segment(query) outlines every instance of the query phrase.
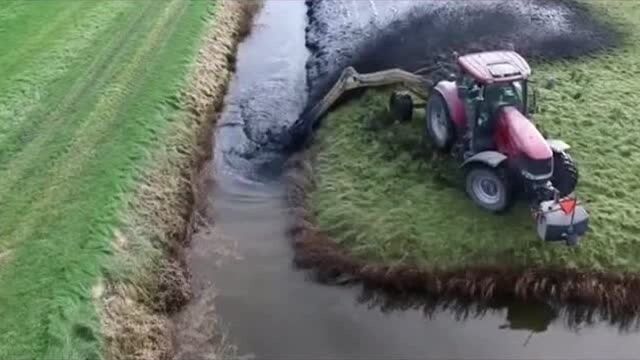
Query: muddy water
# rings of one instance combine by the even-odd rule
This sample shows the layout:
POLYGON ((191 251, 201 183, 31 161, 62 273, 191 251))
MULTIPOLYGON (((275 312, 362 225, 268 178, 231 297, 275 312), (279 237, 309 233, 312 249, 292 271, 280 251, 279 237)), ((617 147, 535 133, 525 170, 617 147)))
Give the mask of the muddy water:
MULTIPOLYGON (((225 101, 226 106, 216 133, 215 158, 215 181, 210 203, 216 230, 212 233, 202 232, 195 238, 187 256, 193 277, 195 300, 187 308, 179 326, 180 334, 178 341, 186 358, 199 358, 212 351, 206 345, 217 339, 210 337, 213 309, 227 329, 231 341, 239 346, 239 354, 264 359, 490 358, 494 359, 539 358, 608 359, 637 357, 636 344, 640 338, 635 334, 620 334, 615 328, 602 324, 568 329, 561 319, 544 307, 513 305, 508 309, 497 309, 481 318, 459 321, 449 312, 440 312, 429 318, 417 310, 385 312, 359 303, 360 289, 323 286, 307 280, 305 273, 292 269, 292 251, 285 233, 288 223, 284 193, 279 171, 284 157, 267 147, 271 134, 285 131, 295 120, 305 105, 307 73, 304 68, 308 53, 305 47, 306 5, 301 1, 267 0, 264 8, 257 18, 253 33, 240 45, 236 73, 225 101)), ((335 1, 340 21, 353 22, 358 29, 369 21, 357 14, 366 13, 383 18, 385 12, 400 13, 409 7, 391 5, 388 1, 358 1, 335 1)))

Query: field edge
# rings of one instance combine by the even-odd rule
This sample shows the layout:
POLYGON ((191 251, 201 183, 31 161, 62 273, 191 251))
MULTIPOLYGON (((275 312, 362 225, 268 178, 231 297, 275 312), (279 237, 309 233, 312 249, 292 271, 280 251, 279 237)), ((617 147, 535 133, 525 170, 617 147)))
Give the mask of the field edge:
MULTIPOLYGON (((191 299, 189 276, 183 257, 183 248, 188 245, 190 235, 198 220, 197 213, 199 202, 197 175, 211 153, 212 129, 216 122, 217 113, 222 106, 228 83, 232 75, 238 43, 249 33, 254 15, 260 8, 260 0, 241 2, 227 0, 211 1, 213 10, 206 16, 201 43, 184 89, 177 100, 178 114, 166 133, 163 141, 149 154, 148 165, 141 169, 135 186, 118 218, 121 225, 113 233, 112 245, 114 254, 104 276, 93 286, 92 293, 100 319, 104 338, 103 351, 107 359, 171 359, 174 355, 174 336, 170 317, 191 299)), ((227 352, 231 348, 221 343, 221 351, 227 352)))

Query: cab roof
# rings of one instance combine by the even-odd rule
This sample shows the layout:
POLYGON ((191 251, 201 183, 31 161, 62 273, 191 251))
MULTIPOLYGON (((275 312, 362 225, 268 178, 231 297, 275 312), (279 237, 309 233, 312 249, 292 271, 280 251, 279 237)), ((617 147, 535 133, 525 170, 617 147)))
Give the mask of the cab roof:
POLYGON ((477 81, 486 84, 498 82, 505 82, 526 79, 531 75, 531 69, 525 59, 517 53, 513 51, 491 51, 487 52, 472 53, 458 57, 458 63, 460 67, 477 81))

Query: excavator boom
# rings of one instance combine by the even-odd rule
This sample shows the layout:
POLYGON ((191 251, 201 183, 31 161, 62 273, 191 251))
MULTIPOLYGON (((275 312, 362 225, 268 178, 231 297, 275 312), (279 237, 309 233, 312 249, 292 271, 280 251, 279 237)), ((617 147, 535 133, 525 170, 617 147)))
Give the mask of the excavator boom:
POLYGON ((435 83, 424 76, 396 68, 376 72, 360 74, 352 67, 347 67, 342 73, 339 79, 322 100, 317 103, 311 110, 309 115, 313 122, 315 122, 324 115, 339 98, 346 92, 355 89, 365 87, 374 87, 400 84, 412 92, 417 96, 426 100, 428 96, 429 90, 435 83))

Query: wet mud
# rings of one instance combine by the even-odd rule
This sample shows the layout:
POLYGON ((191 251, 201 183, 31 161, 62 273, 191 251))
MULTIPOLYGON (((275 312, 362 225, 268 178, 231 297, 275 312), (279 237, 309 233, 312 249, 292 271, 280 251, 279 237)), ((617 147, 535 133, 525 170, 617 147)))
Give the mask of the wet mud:
POLYGON ((393 13, 385 18, 370 21, 368 26, 359 27, 356 20, 350 26, 355 29, 333 29, 339 26, 333 19, 340 16, 340 7, 334 6, 331 1, 322 0, 318 1, 307 1, 309 20, 306 42, 313 54, 307 64, 309 83, 311 91, 310 104, 323 94, 345 66, 354 66, 359 72, 370 72, 396 67, 411 71, 431 65, 440 60, 453 60, 451 54, 455 51, 461 54, 477 51, 505 49, 515 50, 528 59, 554 60, 564 58, 574 58, 610 48, 616 45, 621 35, 612 27, 595 18, 584 4, 565 0, 518 0, 506 2, 497 0, 477 1, 423 1, 406 4, 398 3, 393 13))

